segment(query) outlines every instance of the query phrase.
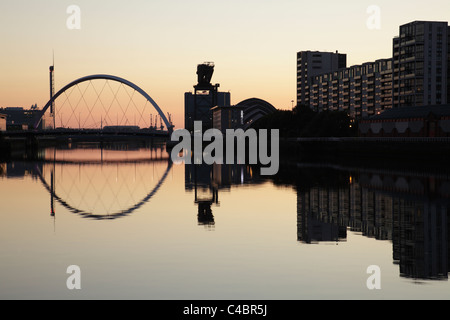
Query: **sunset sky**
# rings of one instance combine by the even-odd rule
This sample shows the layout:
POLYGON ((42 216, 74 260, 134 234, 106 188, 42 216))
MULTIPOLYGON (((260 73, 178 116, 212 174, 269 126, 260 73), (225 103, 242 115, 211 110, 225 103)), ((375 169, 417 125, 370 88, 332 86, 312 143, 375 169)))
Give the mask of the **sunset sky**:
POLYGON ((73 80, 87 75, 105 73, 122 77, 136 84, 149 93, 164 111, 172 113, 176 127, 183 127, 184 105, 184 92, 192 90, 196 80, 196 65, 208 61, 216 63, 213 83, 221 83, 221 91, 230 91, 233 105, 252 96, 264 99, 280 109, 288 109, 296 98, 296 52, 304 50, 337 51, 348 54, 348 66, 390 57, 392 53, 392 38, 398 35, 399 25, 416 20, 450 21, 450 0, 413 1, 359 0, 326 1, 274 0, 183 1, 179 0, 94 0, 63 1, 59 0, 17 1, 2 0, 0 4, 0 36, 1 40, 0 61, 0 107, 28 107, 35 103, 41 108, 49 99, 48 68, 52 62, 52 52, 55 51, 56 91, 73 80), (81 10, 81 30, 69 30, 65 23, 70 15, 66 11, 70 5, 77 5, 81 10), (371 15, 367 10, 372 4, 380 7, 381 29, 369 29, 366 24, 371 15))

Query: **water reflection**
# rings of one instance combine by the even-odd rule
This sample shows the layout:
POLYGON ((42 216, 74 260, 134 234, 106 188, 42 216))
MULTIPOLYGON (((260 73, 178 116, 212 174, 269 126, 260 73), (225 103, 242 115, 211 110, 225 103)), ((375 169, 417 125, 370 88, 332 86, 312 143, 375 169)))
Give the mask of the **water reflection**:
POLYGON ((55 201, 70 212, 86 218, 97 220, 108 220, 120 218, 131 214, 148 202, 158 191, 166 179, 172 167, 172 163, 168 157, 162 145, 147 147, 129 144, 114 144, 106 145, 97 143, 91 144, 83 144, 72 146, 46 149, 37 156, 41 159, 34 161, 16 161, 8 163, 2 173, 9 179, 23 178, 27 175, 39 181, 49 194, 50 200, 50 212, 52 217, 56 216, 55 201))
MULTIPOLYGON (((393 262, 399 265, 400 275, 405 278, 436 280, 448 279, 449 267, 449 224, 450 180, 448 174, 435 174, 386 170, 372 170, 357 168, 336 168, 298 165, 296 169, 296 179, 290 178, 291 182, 296 184, 297 192, 298 241, 307 244, 316 244, 324 242, 341 242, 347 240, 347 230, 359 233, 363 236, 381 240, 388 240, 392 242, 393 262), (327 180, 322 180, 325 176, 327 180)), ((284 179, 277 177, 277 183, 282 183, 284 179)))
POLYGON ((212 206, 220 206, 219 196, 219 192, 229 192, 232 186, 252 185, 263 182, 257 175, 254 175, 252 166, 237 164, 232 165, 228 164, 215 164, 211 165, 203 164, 185 164, 185 190, 189 192, 194 192, 194 201, 198 208, 198 224, 212 230, 215 224, 212 206))
MULTIPOLYGON (((214 207, 220 207, 220 196, 224 191, 232 196, 239 193, 237 186, 255 186, 269 181, 276 185, 289 186, 297 191, 297 211, 291 213, 297 216, 297 241, 304 245, 347 242, 349 232, 357 232, 362 236, 392 243, 392 261, 398 265, 401 277, 414 279, 447 280, 449 271, 449 231, 450 175, 446 170, 429 172, 419 170, 367 168, 363 166, 345 167, 332 165, 292 164, 282 164, 278 175, 268 178, 259 176, 257 168, 245 165, 185 165, 184 188, 187 195, 192 194, 192 203, 196 204, 197 212, 187 212, 197 215, 198 224, 212 231, 215 226, 214 207)), ((9 179, 22 179, 28 175, 41 184, 48 191, 50 215, 56 217, 58 204, 69 212, 94 220, 110 220, 128 216, 150 201, 163 185, 173 166, 164 146, 136 146, 116 145, 80 145, 54 149, 47 149, 32 161, 11 161, 0 165, 0 175, 9 179)))

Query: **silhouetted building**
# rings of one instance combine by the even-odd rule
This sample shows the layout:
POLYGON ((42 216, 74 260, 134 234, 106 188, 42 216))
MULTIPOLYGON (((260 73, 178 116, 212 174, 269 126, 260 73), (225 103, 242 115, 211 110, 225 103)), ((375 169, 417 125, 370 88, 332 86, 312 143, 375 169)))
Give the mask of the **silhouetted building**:
POLYGON ((369 62, 362 65, 357 65, 327 73, 316 75, 310 78, 309 83, 309 99, 303 103, 310 106, 314 111, 324 111, 328 110, 337 111, 345 111, 353 118, 360 118, 380 112, 392 106, 392 59, 382 59, 374 62, 369 62))
POLYGON ((450 35, 448 22, 415 21, 410 23, 400 26, 400 35, 393 40, 394 82, 394 96, 393 107, 437 105, 450 103, 449 94, 448 90, 450 77, 449 68, 448 64, 450 59, 450 46, 449 39, 450 35))
MULTIPOLYGON (((21 107, 15 107, 0 109, 0 113, 5 114, 6 116, 6 124, 7 130, 28 130, 34 128, 34 124, 37 118, 41 116, 41 110, 38 110, 36 105, 29 109, 25 109, 21 107)), ((49 115, 45 115, 37 129, 51 129, 53 122, 49 115)))
POLYGON ((241 128, 244 130, 251 128, 257 121, 265 116, 278 111, 273 105, 268 102, 258 98, 251 98, 243 101, 234 106, 228 107, 216 107, 212 109, 213 113, 213 127, 218 129, 225 133, 225 129, 237 129, 241 128))
POLYGON ((434 106, 401 107, 388 110, 380 114, 372 116, 359 122, 358 128, 360 136, 369 137, 450 137, 450 105, 438 105, 434 106))
POLYGON ((224 135, 227 129, 234 129, 232 130, 240 129, 244 127, 244 108, 237 106, 221 107, 217 106, 211 109, 213 114, 213 128, 220 130, 224 135))
POLYGON ((306 51, 297 52, 297 105, 310 105, 311 100, 310 93, 310 89, 312 85, 311 80, 315 76, 340 70, 346 67, 347 59, 346 54, 342 54, 330 52, 306 51))
POLYGON ((387 107, 391 107, 392 83, 392 61, 389 59, 384 59, 350 67, 342 70, 313 77, 311 81, 312 85, 310 89, 310 105, 313 110, 320 111, 330 110, 333 111, 346 111, 353 118, 357 119, 383 111, 387 107))
POLYGON ((236 106, 243 108, 244 114, 243 125, 244 123, 244 129, 247 129, 253 126, 256 121, 265 116, 275 112, 277 109, 273 105, 268 102, 258 98, 251 98, 240 102, 236 106))
POLYGON ((436 105, 444 105, 450 102, 450 28, 447 22, 416 21, 400 26, 400 35, 393 39, 393 52, 392 57, 349 67, 336 61, 344 61, 344 57, 332 53, 324 54, 307 51, 297 53, 297 103, 309 106, 314 110, 319 111, 333 110, 338 111, 346 111, 353 119, 360 119, 375 115, 391 108, 436 105), (324 60, 329 62, 324 65, 324 60))
POLYGON ((214 70, 214 64, 209 62, 197 66, 198 84, 194 86, 194 93, 189 92, 185 93, 185 128, 192 133, 194 129, 194 121, 202 121, 203 131, 213 127, 213 121, 211 109, 215 107, 215 106, 224 107, 230 106, 230 92, 219 92, 218 89, 221 86, 218 84, 212 85, 211 80, 214 70))

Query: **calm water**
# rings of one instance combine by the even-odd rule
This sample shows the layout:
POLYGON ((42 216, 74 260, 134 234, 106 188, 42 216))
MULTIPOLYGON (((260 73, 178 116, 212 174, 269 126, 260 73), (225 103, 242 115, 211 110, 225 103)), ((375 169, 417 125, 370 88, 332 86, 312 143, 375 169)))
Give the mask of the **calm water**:
POLYGON ((410 170, 374 169, 298 163, 283 164, 279 175, 266 179, 259 178, 257 169, 244 166, 193 166, 170 164, 164 148, 133 147, 122 145, 100 149, 97 145, 84 145, 70 148, 42 150, 36 161, 10 161, 0 164, 1 215, 0 236, 0 299, 271 299, 450 299, 450 285, 448 280, 449 252, 449 212, 450 180, 448 175, 437 171, 433 174, 410 170), (67 267, 72 265, 81 267, 81 290, 67 290, 67 267), (377 265, 381 271, 381 290, 368 290, 366 283, 368 278, 367 267, 377 265))

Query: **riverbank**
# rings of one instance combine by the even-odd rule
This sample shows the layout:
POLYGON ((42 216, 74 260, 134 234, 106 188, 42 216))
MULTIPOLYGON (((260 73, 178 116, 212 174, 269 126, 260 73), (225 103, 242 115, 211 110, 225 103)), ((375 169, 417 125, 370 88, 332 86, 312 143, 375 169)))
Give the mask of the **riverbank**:
MULTIPOLYGON (((347 165, 374 164, 384 166, 383 162, 389 164, 395 163, 400 166, 407 166, 411 164, 425 166, 447 166, 450 160, 450 138, 367 138, 353 137, 337 138, 330 137, 326 138, 280 138, 280 160, 287 159, 302 162, 322 163, 328 162, 347 165)), ((167 138, 154 137, 154 138, 134 136, 119 136, 79 135, 75 137, 61 136, 36 136, 31 133, 24 133, 20 135, 10 135, 0 134, 0 156, 4 158, 16 153, 26 155, 32 155, 39 149, 58 146, 64 146, 75 143, 89 142, 112 143, 118 142, 153 143, 168 143, 167 138)))
POLYGON ((280 153, 283 155, 289 155, 304 161, 337 159, 348 160, 356 159, 360 160, 365 159, 371 159, 378 160, 382 159, 391 160, 420 160, 433 162, 436 161, 446 161, 450 160, 450 138, 367 138, 351 137, 349 138, 288 138, 280 140, 280 153))
POLYGON ((14 134, 5 134, 0 133, 0 161, 8 161, 13 159, 17 160, 21 159, 34 160, 39 158, 39 151, 48 148, 74 148, 78 145, 84 144, 96 145, 101 148, 119 144, 125 144, 131 147, 156 146, 165 145, 167 138, 163 137, 152 137, 141 135, 103 135, 85 134, 72 136, 56 135, 36 135, 32 132, 22 132, 14 134))

